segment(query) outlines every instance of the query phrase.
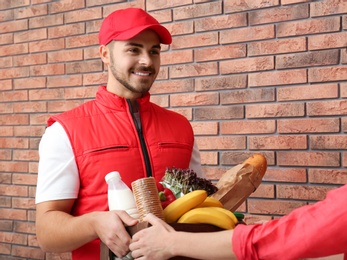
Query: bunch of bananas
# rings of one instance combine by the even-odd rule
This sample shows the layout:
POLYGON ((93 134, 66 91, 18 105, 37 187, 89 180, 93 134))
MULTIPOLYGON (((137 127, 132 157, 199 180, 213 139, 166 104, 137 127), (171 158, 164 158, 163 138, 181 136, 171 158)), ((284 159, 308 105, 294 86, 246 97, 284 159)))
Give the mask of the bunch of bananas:
POLYGON ((164 216, 167 223, 171 223, 175 222, 179 223, 202 224, 210 224, 219 227, 223 229, 234 229, 238 221, 235 215, 230 211, 224 208, 222 204, 219 200, 207 196, 207 192, 204 190, 194 190, 177 199, 168 205, 164 210, 164 216))

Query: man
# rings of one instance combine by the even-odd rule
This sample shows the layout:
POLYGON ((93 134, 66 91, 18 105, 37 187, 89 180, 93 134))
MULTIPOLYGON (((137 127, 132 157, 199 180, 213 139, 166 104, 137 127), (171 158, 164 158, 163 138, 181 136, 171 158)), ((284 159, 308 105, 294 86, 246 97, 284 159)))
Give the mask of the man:
POLYGON ((339 188, 330 191, 325 199, 314 204, 301 207, 282 217, 262 224, 252 225, 237 225, 235 229, 217 232, 201 233, 177 232, 170 226, 153 215, 148 215, 144 219, 153 225, 134 234, 130 248, 135 259, 150 260, 163 260, 178 256, 182 256, 200 259, 234 259, 247 260, 251 259, 286 260, 292 260, 322 257, 332 255, 344 254, 344 259, 347 260, 347 235, 345 231, 347 226, 347 209, 346 204, 347 184, 339 188))
POLYGON ((40 157, 36 201, 37 206, 36 219, 37 238, 42 250, 56 252, 72 251, 73 259, 99 259, 100 251, 100 239, 120 258, 129 252, 130 237, 123 226, 133 225, 138 222, 123 211, 108 211, 107 198, 107 187, 104 176, 111 171, 119 171, 123 181, 129 186, 136 179, 153 176, 158 182, 163 177, 166 167, 191 168, 201 177, 199 152, 195 144, 193 132, 189 121, 180 115, 151 103, 149 91, 159 72, 161 44, 171 44, 171 34, 151 16, 140 8, 130 8, 112 12, 103 22, 99 33, 100 55, 109 72, 107 86, 100 86, 95 99, 67 112, 51 117, 48 121, 48 127, 41 140, 39 149, 40 157))

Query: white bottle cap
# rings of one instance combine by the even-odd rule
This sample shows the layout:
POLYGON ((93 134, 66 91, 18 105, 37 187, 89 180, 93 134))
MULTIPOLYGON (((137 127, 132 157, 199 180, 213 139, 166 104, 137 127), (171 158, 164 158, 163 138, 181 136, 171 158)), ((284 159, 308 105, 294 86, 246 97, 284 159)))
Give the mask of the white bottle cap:
POLYGON ((119 172, 115 171, 108 173, 105 177, 105 181, 108 183, 109 180, 114 178, 119 179, 121 178, 119 172))

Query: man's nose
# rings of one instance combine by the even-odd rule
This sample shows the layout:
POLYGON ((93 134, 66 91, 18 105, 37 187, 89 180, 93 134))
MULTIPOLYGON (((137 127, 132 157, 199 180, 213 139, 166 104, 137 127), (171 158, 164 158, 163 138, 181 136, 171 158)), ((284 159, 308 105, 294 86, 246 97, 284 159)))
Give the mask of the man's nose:
POLYGON ((148 54, 142 54, 140 57, 139 64, 140 62, 140 66, 141 65, 147 66, 152 65, 152 59, 150 55, 148 54))

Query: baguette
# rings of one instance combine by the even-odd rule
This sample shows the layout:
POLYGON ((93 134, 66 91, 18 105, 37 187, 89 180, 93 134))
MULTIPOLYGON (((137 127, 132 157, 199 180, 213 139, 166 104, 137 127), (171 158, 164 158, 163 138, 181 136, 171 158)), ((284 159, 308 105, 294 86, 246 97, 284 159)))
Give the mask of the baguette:
POLYGON ((258 153, 253 155, 244 161, 243 164, 247 164, 247 163, 251 165, 258 170, 258 171, 262 178, 263 177, 267 169, 267 161, 265 157, 261 154, 258 153))

